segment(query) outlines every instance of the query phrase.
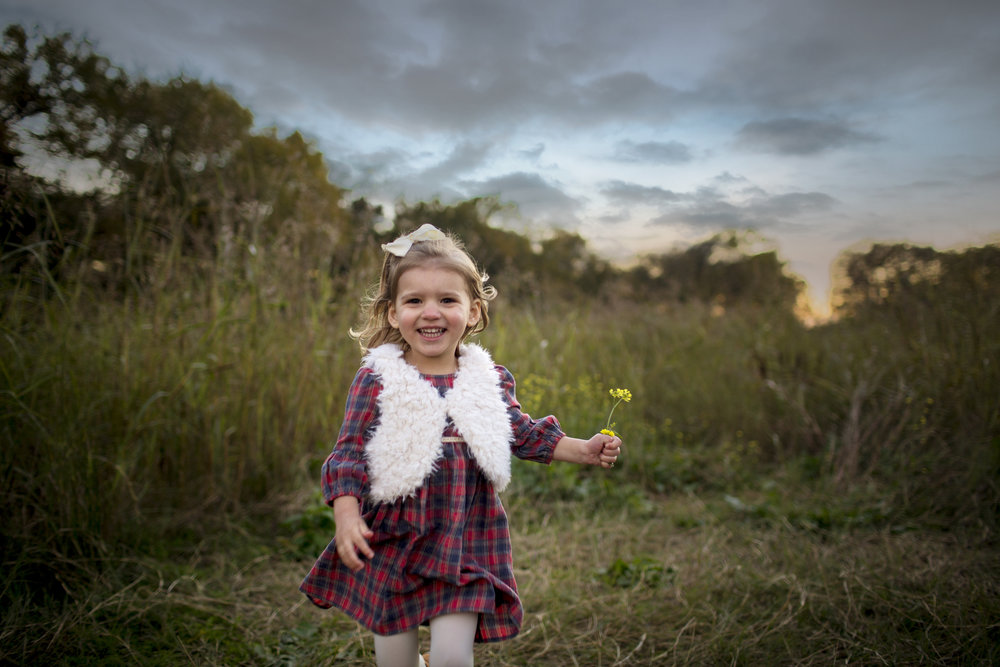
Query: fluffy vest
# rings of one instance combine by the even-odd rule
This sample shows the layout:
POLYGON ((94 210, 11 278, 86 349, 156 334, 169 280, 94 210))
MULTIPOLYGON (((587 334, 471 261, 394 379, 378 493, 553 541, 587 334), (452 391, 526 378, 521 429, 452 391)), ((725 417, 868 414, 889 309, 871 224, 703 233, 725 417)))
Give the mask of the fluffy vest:
POLYGON ((423 482, 435 469, 443 453, 442 436, 449 416, 467 444, 479 468, 499 492, 510 482, 512 428, 500 385, 500 377, 489 354, 477 345, 461 345, 458 359, 458 367, 453 386, 442 397, 436 388, 421 377, 419 371, 403 359, 403 349, 394 344, 385 344, 369 351, 363 361, 380 378, 381 390, 378 397, 379 423, 366 448, 371 498, 380 503, 413 495, 423 482))

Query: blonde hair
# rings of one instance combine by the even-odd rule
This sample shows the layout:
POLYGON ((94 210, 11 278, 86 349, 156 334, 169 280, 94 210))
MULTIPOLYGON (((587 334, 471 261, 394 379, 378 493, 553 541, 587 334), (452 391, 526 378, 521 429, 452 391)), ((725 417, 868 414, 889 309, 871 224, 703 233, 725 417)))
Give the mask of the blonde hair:
POLYGON ((398 330, 391 325, 388 318, 389 309, 395 302, 401 275, 410 268, 421 266, 434 266, 454 271, 462 277, 468 289, 471 302, 479 302, 481 316, 476 324, 467 327, 461 339, 462 343, 470 336, 486 329, 489 323, 488 304, 498 294, 493 286, 487 285, 488 275, 481 272, 460 241, 449 234, 446 238, 414 242, 404 256, 400 257, 386 251, 379 283, 362 302, 365 323, 360 330, 350 329, 351 336, 358 340, 363 352, 386 343, 397 343, 405 350, 408 346, 398 330))

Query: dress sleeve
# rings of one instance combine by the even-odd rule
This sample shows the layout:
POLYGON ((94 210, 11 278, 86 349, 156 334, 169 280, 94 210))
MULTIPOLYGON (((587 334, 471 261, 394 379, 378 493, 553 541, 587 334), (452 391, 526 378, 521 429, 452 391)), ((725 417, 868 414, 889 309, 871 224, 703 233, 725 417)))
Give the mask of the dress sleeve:
POLYGON ((378 416, 377 400, 381 386, 374 372, 369 367, 361 367, 352 382, 346 404, 345 415, 336 444, 322 467, 322 490, 325 501, 331 505, 336 497, 347 495, 363 498, 368 492, 368 473, 364 452, 366 443, 377 424, 378 416))
POLYGON ((552 460, 556 444, 565 435, 556 417, 551 415, 535 420, 522 411, 516 397, 514 376, 505 368, 498 365, 497 369, 500 374, 502 390, 514 436, 512 447, 512 453, 519 458, 549 464, 552 460))

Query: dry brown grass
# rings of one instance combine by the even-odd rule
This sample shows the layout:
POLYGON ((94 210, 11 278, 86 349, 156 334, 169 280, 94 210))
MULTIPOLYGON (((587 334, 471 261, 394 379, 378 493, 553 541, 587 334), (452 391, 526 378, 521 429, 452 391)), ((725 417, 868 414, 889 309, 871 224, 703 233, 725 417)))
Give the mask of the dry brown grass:
MULTIPOLYGON (((477 647, 477 664, 489 666, 573 665, 578 666, 742 664, 986 664, 1000 657, 996 644, 1000 627, 1000 566, 990 541, 971 535, 871 527, 829 532, 803 530, 783 521, 761 522, 734 515, 724 503, 692 496, 663 499, 642 512, 564 503, 539 509, 535 503, 510 503, 518 581, 526 612, 521 636, 505 643, 477 647)), ((274 664, 283 645, 291 664, 373 665, 369 635, 335 612, 319 611, 298 598, 295 587, 305 564, 271 559, 250 564, 232 584, 233 596, 244 600, 242 615, 259 619, 253 633, 263 642, 271 636, 274 664)))
MULTIPOLYGON (((521 466, 508 498, 526 618, 520 638, 476 650, 480 665, 827 664, 1000 663, 996 490, 995 365, 954 385, 934 370, 867 344, 875 329, 812 331, 757 327, 757 318, 713 318, 694 308, 671 317, 626 306, 617 317, 630 327, 593 327, 595 313, 509 314, 488 332, 497 358, 516 364, 520 396, 534 414, 557 413, 570 433, 583 433, 603 426, 609 386, 628 386, 637 400, 616 416, 627 439, 628 459, 611 475, 564 466, 521 466), (863 402, 851 360, 888 357, 893 371, 864 412, 850 410, 863 402), (837 483, 838 452, 848 445, 873 457, 837 483), (749 362, 759 347, 784 393, 776 398, 749 362), (788 347, 804 350, 777 374, 788 347)), ((314 609, 296 592, 299 580, 331 532, 328 509, 315 503, 315 472, 337 427, 357 350, 339 340, 353 311, 253 306, 254 300, 237 300, 217 312, 179 297, 132 311, 105 304, 87 315, 84 301, 36 322, 25 301, 3 336, 7 411, 1 435, 7 505, 16 509, 0 535, 5 575, 0 586, 0 664, 371 665, 371 637, 341 615, 314 609), (251 511, 252 503, 307 487, 288 511, 305 517, 296 532, 274 520, 279 510, 251 511)))
POLYGON ((988 636, 998 633, 998 567, 995 552, 983 544, 971 545, 958 535, 866 529, 833 533, 812 533, 784 524, 734 520, 695 497, 666 500, 648 517, 609 514, 597 520, 587 513, 529 522, 517 536, 522 593, 529 611, 522 637, 501 649, 484 651, 488 664, 509 665, 780 664, 828 664, 837 660, 856 665, 976 661, 975 651, 989 651, 988 636), (661 564, 669 573, 657 586, 637 576, 633 586, 613 587, 599 573, 619 560, 630 563, 638 560, 661 564), (704 521, 704 525, 681 529, 694 518, 704 521))
MULTIPOLYGON (((785 520, 762 520, 737 512, 721 498, 677 495, 652 501, 640 509, 602 506, 602 501, 541 503, 509 500, 519 586, 526 612, 521 635, 512 641, 476 647, 477 665, 505 667, 545 665, 574 666, 746 664, 990 664, 1000 659, 1000 566, 990 535, 876 527, 812 531, 785 520)), ((44 658, 51 664, 268 665, 374 665, 370 635, 340 613, 315 609, 296 589, 310 562, 290 552, 282 537, 251 535, 231 525, 220 527, 217 537, 158 558, 119 563, 82 597, 43 618, 26 609, 8 610, 3 623, 0 663, 23 663, 44 658)))

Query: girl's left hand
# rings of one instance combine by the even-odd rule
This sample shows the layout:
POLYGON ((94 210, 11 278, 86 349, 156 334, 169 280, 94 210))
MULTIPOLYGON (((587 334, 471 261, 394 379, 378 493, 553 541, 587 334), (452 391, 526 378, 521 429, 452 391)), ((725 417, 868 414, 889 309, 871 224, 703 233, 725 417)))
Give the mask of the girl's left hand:
POLYGON ((603 433, 599 433, 594 435, 591 439, 587 441, 585 446, 587 453, 595 457, 591 464, 600 465, 605 468, 613 468, 621 452, 622 440, 617 436, 611 436, 603 433))
POLYGON ((621 452, 622 442, 618 436, 612 436, 602 433, 597 433, 588 440, 565 436, 558 441, 553 456, 553 460, 589 465, 599 465, 605 468, 613 467, 621 452))

